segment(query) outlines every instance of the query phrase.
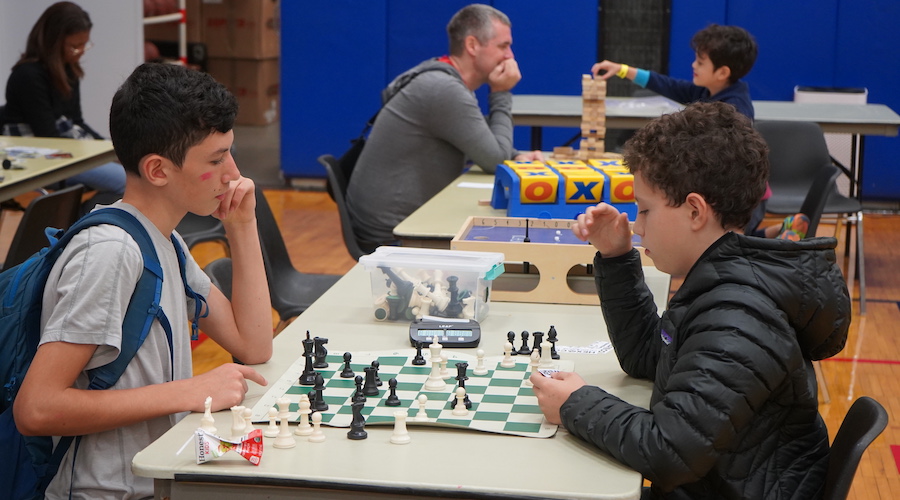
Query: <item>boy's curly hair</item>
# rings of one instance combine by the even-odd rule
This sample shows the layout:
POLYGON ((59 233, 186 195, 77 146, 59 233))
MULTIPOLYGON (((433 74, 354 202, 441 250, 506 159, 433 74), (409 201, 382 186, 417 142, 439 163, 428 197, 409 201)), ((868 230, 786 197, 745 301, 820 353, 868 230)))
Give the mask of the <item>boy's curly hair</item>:
POLYGON ((764 193, 769 171, 768 148, 764 140, 752 126, 750 120, 729 104, 718 102, 700 102, 688 106, 681 112, 664 115, 637 131, 624 147, 624 160, 632 173, 640 173, 648 184, 665 193, 671 206, 680 206, 691 191, 702 195, 716 213, 724 228, 743 228, 748 222, 754 209, 764 193))

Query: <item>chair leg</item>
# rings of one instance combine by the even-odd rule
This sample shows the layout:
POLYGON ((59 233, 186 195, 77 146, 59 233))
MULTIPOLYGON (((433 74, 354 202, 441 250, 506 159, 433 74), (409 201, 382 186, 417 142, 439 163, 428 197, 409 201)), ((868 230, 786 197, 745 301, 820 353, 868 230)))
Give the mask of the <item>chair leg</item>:
POLYGON ((828 390, 826 381, 822 372, 821 365, 820 361, 813 361, 813 365, 816 378, 818 386, 822 393, 823 401, 826 404, 830 404, 830 395, 828 390))
POLYGON ((857 212, 857 239, 856 243, 857 253, 856 257, 858 262, 859 289, 860 307, 859 306, 860 315, 866 315, 866 291, 865 268, 864 240, 863 223, 863 211, 857 212))

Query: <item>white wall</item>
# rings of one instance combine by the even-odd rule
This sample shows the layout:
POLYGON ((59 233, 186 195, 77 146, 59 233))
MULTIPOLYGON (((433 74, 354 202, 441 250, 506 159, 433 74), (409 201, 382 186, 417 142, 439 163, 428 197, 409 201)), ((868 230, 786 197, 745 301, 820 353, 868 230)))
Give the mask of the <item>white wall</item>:
MULTIPOLYGON (((86 73, 81 85, 81 102, 85 121, 102 135, 109 137, 108 116, 111 99, 119 85, 143 59, 143 0, 74 0, 90 15, 93 26, 90 39, 96 44, 80 61, 86 73)), ((0 0, 0 87, 3 91, 0 103, 6 103, 5 88, 10 70, 24 50, 28 34, 41 13, 56 0, 0 0)))

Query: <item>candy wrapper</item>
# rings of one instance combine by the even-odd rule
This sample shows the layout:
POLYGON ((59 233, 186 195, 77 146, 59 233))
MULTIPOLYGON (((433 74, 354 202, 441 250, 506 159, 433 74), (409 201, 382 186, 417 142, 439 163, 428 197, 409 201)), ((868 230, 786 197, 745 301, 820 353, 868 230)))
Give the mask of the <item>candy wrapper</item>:
POLYGON ((263 452, 263 446, 262 431, 258 428, 235 440, 227 440, 199 428, 195 432, 195 447, 197 464, 205 463, 220 457, 229 451, 235 451, 254 465, 258 466, 263 452))

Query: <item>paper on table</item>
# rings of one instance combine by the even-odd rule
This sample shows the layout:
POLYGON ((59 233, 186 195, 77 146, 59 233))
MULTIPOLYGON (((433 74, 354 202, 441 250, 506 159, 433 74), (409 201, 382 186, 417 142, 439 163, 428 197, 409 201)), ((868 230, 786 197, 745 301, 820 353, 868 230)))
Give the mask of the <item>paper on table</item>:
POLYGON ((486 183, 464 182, 460 182, 456 187, 465 188, 491 189, 494 187, 494 183, 486 183))
POLYGON ((58 149, 34 147, 18 146, 5 147, 6 155, 13 156, 41 156, 58 153, 58 149))

